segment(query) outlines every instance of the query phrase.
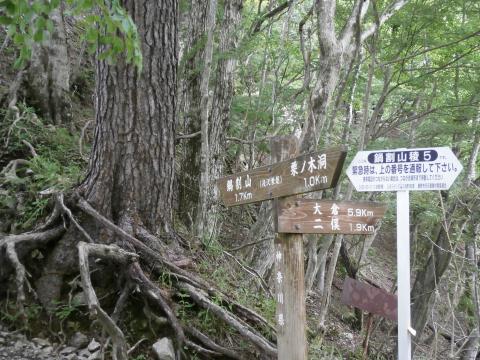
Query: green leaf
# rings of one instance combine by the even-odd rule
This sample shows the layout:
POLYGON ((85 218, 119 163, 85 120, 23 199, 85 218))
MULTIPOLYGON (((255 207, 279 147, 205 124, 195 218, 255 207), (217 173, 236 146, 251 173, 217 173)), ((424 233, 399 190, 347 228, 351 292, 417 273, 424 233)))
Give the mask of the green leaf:
POLYGON ((33 37, 33 38, 35 42, 39 42, 43 41, 44 35, 43 30, 39 30, 37 31, 36 31, 33 37))
POLYGON ((16 11, 16 7, 14 3, 12 1, 6 0, 7 1, 3 1, 0 5, 0 7, 2 7, 6 8, 7 12, 7 14, 12 15, 14 15, 16 11))
POLYGON ((17 44, 23 44, 25 41, 25 36, 23 34, 19 33, 15 33, 15 35, 13 37, 14 42, 17 44))
POLYGON ((0 16, 0 24, 3 25, 9 25, 13 23, 13 22, 12 18, 5 16, 0 16))

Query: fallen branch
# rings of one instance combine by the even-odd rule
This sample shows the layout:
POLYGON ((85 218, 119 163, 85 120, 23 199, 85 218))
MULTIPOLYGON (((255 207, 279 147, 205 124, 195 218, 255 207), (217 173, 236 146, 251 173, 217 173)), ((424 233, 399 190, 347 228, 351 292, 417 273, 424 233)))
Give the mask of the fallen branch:
POLYGON ((238 251, 242 249, 247 247, 256 245, 263 242, 274 239, 274 236, 269 236, 262 238, 259 240, 253 242, 247 243, 237 247, 229 249, 227 250, 232 252, 234 251, 238 251))
POLYGON ((258 279, 261 286, 266 293, 272 298, 274 297, 263 277, 260 276, 256 270, 244 264, 234 256, 228 252, 227 251, 223 251, 224 254, 231 258, 244 270, 249 274, 253 276, 258 279))
POLYGON ((187 326, 185 329, 188 334, 189 334, 198 340, 204 345, 216 352, 226 356, 232 359, 241 360, 246 359, 237 352, 237 351, 223 347, 217 344, 212 340, 194 327, 187 326))
POLYGON ((194 351, 211 357, 216 357, 221 356, 221 354, 214 351, 209 350, 204 348, 190 340, 186 339, 188 340, 185 340, 185 345, 194 351))
POLYGON ((267 340, 261 335, 255 333, 250 327, 221 307, 208 299, 203 292, 186 283, 179 283, 180 289, 186 292, 190 296, 192 300, 200 306, 210 311, 218 317, 237 330, 241 336, 254 344, 259 349, 269 356, 277 356, 277 350, 274 345, 267 340))

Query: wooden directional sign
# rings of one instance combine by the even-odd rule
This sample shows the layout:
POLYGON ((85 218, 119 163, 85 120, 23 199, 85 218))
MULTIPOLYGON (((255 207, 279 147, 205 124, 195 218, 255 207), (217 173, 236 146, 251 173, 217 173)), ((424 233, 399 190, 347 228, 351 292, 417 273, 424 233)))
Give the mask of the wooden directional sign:
POLYGON ((217 180, 217 184, 223 201, 226 206, 231 206, 261 201, 284 196, 304 193, 334 187, 338 180, 346 154, 345 148, 337 148, 302 155, 298 157, 276 163, 269 166, 265 166, 228 176, 217 180))
POLYGON ((362 151, 357 153, 347 170, 347 174, 357 191, 378 191, 427 190, 445 190, 449 188, 462 170, 462 166, 449 147, 438 147, 436 148, 424 148, 370 151, 362 151))
POLYGON ((278 222, 277 227, 277 232, 282 233, 311 233, 330 234, 334 233, 343 234, 370 234, 374 233, 378 222, 383 217, 386 210, 386 205, 374 202, 358 201, 339 201, 289 198, 287 199, 280 199, 277 203, 278 222))
POLYGON ((395 295, 391 294, 384 290, 362 282, 347 277, 343 285, 341 300, 344 304, 355 307, 373 314, 379 315, 395 321, 397 320, 397 298, 395 295))

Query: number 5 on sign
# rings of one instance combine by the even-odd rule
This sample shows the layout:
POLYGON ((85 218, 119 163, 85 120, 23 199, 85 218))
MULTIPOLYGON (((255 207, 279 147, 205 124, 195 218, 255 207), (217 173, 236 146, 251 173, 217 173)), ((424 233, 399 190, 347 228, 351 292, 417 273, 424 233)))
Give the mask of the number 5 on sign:
POLYGON ((410 244, 409 190, 448 190, 463 168, 459 161, 450 149, 446 147, 432 148, 400 149, 388 150, 364 151, 357 153, 347 170, 347 174, 357 191, 397 191, 397 268, 398 290, 398 359, 403 360, 411 360, 411 334, 415 334, 415 330, 411 328, 410 301, 410 244))

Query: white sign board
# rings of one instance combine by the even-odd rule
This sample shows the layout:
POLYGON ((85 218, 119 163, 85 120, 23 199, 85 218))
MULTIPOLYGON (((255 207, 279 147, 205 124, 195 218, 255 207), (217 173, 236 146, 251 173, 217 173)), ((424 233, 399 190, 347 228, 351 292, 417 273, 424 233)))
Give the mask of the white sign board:
POLYGON ((366 151, 358 152, 347 169, 347 174, 357 191, 393 191, 448 190, 463 168, 461 164, 448 146, 436 148, 424 148, 366 151))
POLYGON ((411 336, 416 334, 415 330, 411 328, 410 300, 410 242, 409 191, 428 190, 448 190, 463 168, 449 147, 439 147, 437 148, 424 148, 366 151, 358 152, 347 170, 347 174, 357 191, 397 191, 397 255, 398 313, 398 360, 411 360, 411 336))

